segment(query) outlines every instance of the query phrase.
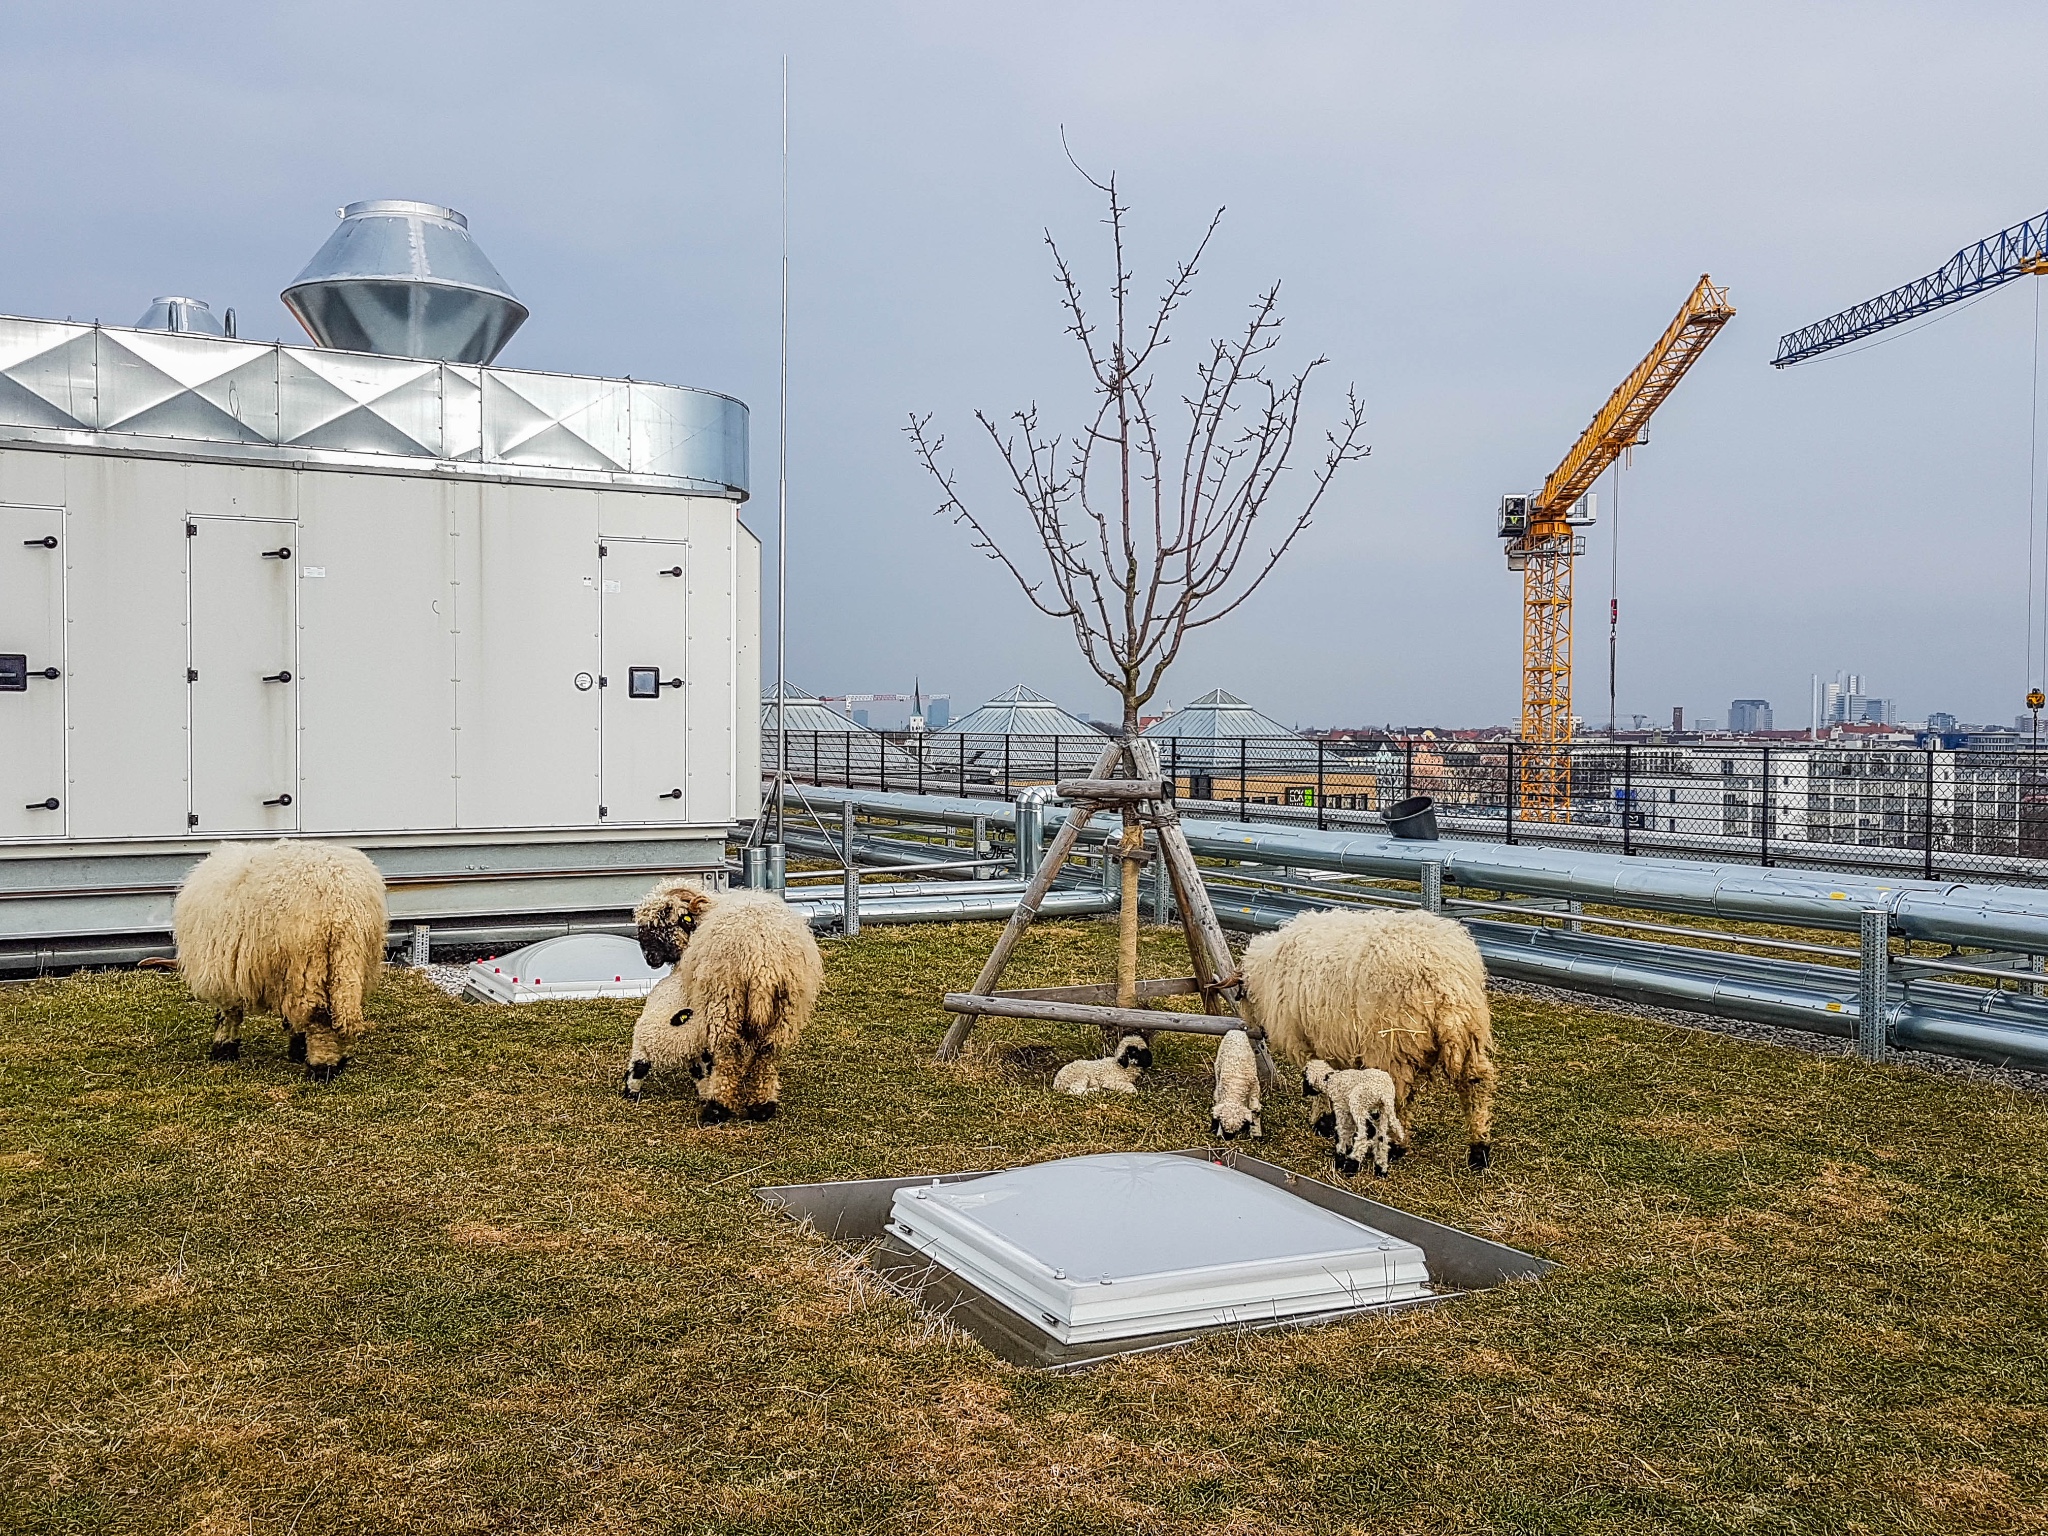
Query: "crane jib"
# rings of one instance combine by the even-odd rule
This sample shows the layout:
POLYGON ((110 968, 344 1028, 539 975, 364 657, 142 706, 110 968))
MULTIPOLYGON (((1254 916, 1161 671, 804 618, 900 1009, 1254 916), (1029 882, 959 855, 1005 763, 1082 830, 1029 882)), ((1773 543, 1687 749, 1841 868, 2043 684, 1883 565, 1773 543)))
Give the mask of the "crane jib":
POLYGON ((1863 339, 1895 325, 1989 290, 2022 276, 2048 273, 2048 211, 1961 250, 1935 272, 1782 337, 1772 366, 1782 368, 1863 339))

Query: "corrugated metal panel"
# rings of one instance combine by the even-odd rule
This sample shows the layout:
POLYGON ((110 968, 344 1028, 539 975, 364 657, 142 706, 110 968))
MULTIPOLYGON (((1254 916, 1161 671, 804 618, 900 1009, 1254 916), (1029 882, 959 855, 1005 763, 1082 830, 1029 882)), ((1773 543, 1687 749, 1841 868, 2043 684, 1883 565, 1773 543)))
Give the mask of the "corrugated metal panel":
POLYGON ((205 444, 210 457, 235 448, 428 459, 657 480, 705 494, 744 496, 748 486, 748 421, 744 404, 713 392, 635 381, 524 372, 182 333, 0 317, 0 439, 35 440, 40 433, 101 435, 110 449, 134 442, 205 444))

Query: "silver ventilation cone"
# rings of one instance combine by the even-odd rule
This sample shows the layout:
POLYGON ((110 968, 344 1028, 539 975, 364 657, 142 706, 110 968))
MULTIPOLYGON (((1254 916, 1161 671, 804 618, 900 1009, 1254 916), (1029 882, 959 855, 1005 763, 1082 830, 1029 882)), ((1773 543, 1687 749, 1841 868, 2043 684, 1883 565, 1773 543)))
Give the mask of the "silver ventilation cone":
POLYGON ((464 215, 439 205, 404 200, 374 200, 349 204, 341 213, 341 223, 281 297, 316 343, 323 347, 470 364, 490 364, 529 314, 470 236, 464 215))
POLYGON ((231 334, 205 301, 181 296, 161 296, 154 299, 149 309, 135 324, 136 329, 151 329, 223 337, 231 334))

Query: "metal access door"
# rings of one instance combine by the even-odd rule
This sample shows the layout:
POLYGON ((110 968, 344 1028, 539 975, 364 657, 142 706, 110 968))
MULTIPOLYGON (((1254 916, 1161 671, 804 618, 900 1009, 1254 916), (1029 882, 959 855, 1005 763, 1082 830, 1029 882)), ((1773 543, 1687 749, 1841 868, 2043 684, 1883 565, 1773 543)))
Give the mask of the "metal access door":
POLYGON ((685 764, 688 712, 686 562, 687 546, 683 542, 608 539, 600 544, 602 583, 602 770, 605 817, 611 823, 683 822, 688 819, 685 764))
POLYGON ((0 506, 0 798, 0 837, 58 837, 66 831, 64 596, 63 509, 56 508, 0 506))
POLYGON ((199 834, 296 830, 296 522, 197 516, 188 520, 188 679, 192 795, 188 826, 199 834))

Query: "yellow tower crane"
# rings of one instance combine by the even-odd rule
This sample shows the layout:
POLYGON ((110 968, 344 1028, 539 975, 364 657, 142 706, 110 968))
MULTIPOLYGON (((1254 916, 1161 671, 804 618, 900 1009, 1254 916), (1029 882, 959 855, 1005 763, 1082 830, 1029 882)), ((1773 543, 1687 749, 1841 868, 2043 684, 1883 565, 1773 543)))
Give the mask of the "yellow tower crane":
POLYGON ((1505 540, 1509 567, 1523 573, 1524 601, 1519 817, 1539 821, 1567 821, 1570 813, 1571 771, 1567 744, 1572 736, 1572 580, 1574 555, 1582 549, 1584 538, 1573 531, 1594 521, 1587 497, 1600 476, 1627 449, 1641 442, 1647 421, 1734 312, 1725 291, 1703 274, 1658 342, 1613 393, 1538 492, 1502 497, 1498 533, 1505 540))

